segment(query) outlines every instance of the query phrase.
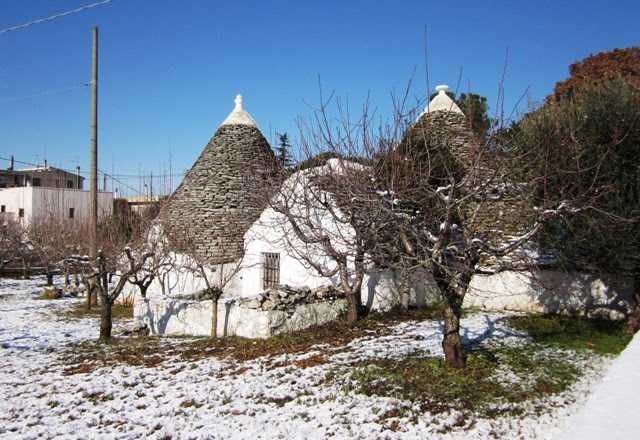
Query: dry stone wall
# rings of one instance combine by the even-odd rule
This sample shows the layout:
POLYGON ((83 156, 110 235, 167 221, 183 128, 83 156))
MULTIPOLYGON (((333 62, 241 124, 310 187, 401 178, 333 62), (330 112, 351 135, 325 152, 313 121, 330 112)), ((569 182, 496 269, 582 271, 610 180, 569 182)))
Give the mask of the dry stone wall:
POLYGON ((278 170, 277 161, 268 143, 257 127, 248 125, 222 125, 217 131, 166 205, 162 215, 169 237, 178 249, 185 252, 195 251, 199 257, 213 264, 237 260, 243 255, 243 235, 260 215, 266 206, 278 180, 278 170))

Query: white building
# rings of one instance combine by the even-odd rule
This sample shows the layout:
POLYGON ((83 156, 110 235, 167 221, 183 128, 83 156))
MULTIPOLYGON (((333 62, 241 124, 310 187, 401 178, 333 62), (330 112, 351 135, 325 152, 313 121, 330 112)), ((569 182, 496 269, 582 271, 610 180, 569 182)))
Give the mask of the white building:
MULTIPOLYGON (((71 220, 79 222, 89 222, 89 191, 73 189, 44 187, 25 186, 0 189, 0 218, 5 221, 10 220, 19 221, 25 227, 37 220, 51 218, 59 220, 71 220)), ((98 219, 102 219, 111 215, 113 210, 113 192, 98 192, 98 219)))

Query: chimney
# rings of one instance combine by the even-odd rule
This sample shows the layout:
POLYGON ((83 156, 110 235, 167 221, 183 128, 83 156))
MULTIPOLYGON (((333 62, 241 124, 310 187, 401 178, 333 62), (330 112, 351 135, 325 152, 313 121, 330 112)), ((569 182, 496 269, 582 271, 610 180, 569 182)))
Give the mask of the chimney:
POLYGON ((81 185, 80 170, 80 165, 76 166, 77 174, 77 180, 76 189, 81 189, 81 185))
POLYGON ((14 156, 10 154, 9 163, 8 171, 13 171, 14 169, 14 156))
POLYGON ((47 159, 44 159, 44 169, 47 169, 48 167, 47 159))

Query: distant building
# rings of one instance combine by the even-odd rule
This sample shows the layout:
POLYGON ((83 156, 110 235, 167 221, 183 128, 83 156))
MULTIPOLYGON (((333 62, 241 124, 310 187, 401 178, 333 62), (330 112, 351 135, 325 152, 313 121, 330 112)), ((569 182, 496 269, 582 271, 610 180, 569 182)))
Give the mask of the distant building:
POLYGON ((131 210, 135 212, 144 212, 150 209, 159 208, 161 204, 166 198, 167 196, 158 195, 150 196, 145 195, 141 196, 137 196, 125 197, 117 200, 121 200, 125 201, 131 210))
POLYGON ((44 166, 14 170, 13 155, 10 158, 10 164, 7 170, 0 170, 0 188, 28 187, 26 186, 55 188, 78 189, 82 189, 85 178, 79 175, 79 166, 76 173, 71 173, 67 171, 53 167, 48 166, 46 159, 44 166))
MULTIPOLYGON (((22 186, 0 189, 0 221, 17 221, 26 227, 35 221, 50 218, 58 220, 71 220, 75 222, 89 222, 89 192, 75 189, 44 187, 22 186)), ((98 220, 112 215, 113 210, 113 192, 98 192, 98 220)))

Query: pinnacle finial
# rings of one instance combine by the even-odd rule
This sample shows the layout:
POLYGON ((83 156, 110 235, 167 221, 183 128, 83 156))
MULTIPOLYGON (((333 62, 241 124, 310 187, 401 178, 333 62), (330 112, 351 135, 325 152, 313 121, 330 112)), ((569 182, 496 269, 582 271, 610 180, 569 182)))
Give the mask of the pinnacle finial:
POLYGON ((448 85, 439 85, 434 89, 437 91, 441 94, 446 94, 449 88, 448 85))
POLYGON ((242 107, 243 99, 241 94, 237 94, 235 100, 234 99, 235 105, 235 109, 233 110, 242 110, 242 107))

